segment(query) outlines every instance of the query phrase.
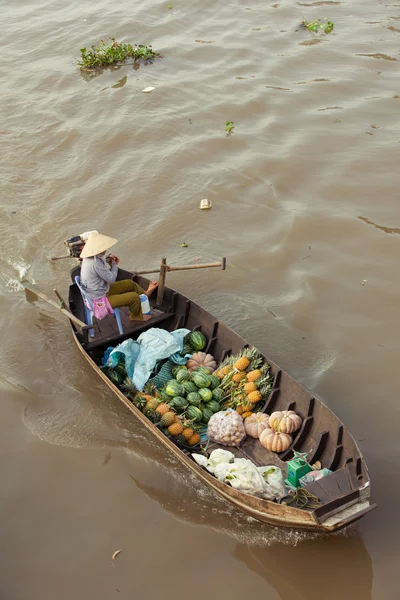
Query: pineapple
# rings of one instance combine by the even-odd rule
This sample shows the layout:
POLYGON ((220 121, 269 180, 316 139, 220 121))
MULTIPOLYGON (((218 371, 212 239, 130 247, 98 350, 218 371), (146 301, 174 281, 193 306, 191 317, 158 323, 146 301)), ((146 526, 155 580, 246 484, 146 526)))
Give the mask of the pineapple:
POLYGON ((262 396, 260 392, 260 391, 257 390, 252 392, 247 395, 247 401, 254 404, 262 400, 262 396))
POLYGON ((253 392, 257 391, 257 384, 254 382, 247 382, 244 386, 243 390, 246 395, 251 394, 249 393, 253 392))
POLYGON ((247 381, 252 382, 256 381, 257 380, 262 377, 262 372, 258 369, 251 371, 248 373, 247 374, 247 381))
POLYGON ((190 427, 188 427, 184 429, 183 428, 182 435, 184 437, 185 441, 189 440, 194 434, 195 433, 193 429, 190 427))
POLYGON ((168 431, 171 435, 176 436, 180 435, 183 431, 183 428, 181 424, 177 422, 175 422, 168 427, 168 431))
POLYGON ((224 376, 225 376, 232 370, 232 366, 228 365, 224 367, 223 366, 222 371, 224 376))
POLYGON ((146 406, 143 411, 143 414, 151 421, 155 421, 156 419, 156 414, 155 410, 151 408, 146 406))
POLYGON ((242 356, 235 362, 234 367, 237 371, 245 371, 250 364, 250 360, 246 357, 244 356, 242 356))
POLYGON ((242 414, 246 412, 249 412, 253 410, 255 406, 255 404, 250 402, 245 402, 238 408, 242 408, 242 413, 239 414, 242 414))
POLYGON ((238 383, 243 380, 242 379, 246 378, 246 373, 245 371, 242 371, 235 373, 232 378, 232 381, 236 382, 234 383, 238 383))
POLYGON ((172 411, 168 411, 170 412, 167 412, 163 415, 162 416, 160 420, 160 425, 164 427, 167 427, 173 424, 175 420, 176 413, 172 411))
POLYGON ((126 377, 123 382, 121 386, 121 390, 129 397, 135 397, 138 393, 138 391, 134 383, 127 377, 126 377))
POLYGON ((163 415, 170 411, 170 409, 168 405, 164 403, 160 403, 156 409, 156 413, 160 416, 164 416, 163 415))
POLYGON ((133 398, 132 402, 139 410, 143 411, 146 405, 146 400, 142 395, 138 394, 133 398))
POLYGON ((244 407, 244 405, 242 404, 240 405, 236 408, 236 412, 240 415, 241 415, 245 412, 244 407))
POLYGON ((243 420, 249 417, 253 414, 251 411, 246 411, 248 412, 244 412, 242 415, 242 418, 243 420))
POLYGON ((156 398, 152 397, 150 397, 146 404, 146 408, 150 408, 154 410, 156 410, 159 405, 159 403, 156 398))
POLYGON ((198 433, 194 433, 187 441, 187 445, 189 446, 193 446, 197 445, 200 441, 200 436, 198 433))
POLYGON ((159 392, 157 388, 154 384, 150 383, 147 383, 144 387, 144 393, 149 395, 153 397, 157 397, 159 396, 159 392))
POLYGON ((223 369, 221 369, 216 373, 219 379, 223 379, 224 375, 223 369))

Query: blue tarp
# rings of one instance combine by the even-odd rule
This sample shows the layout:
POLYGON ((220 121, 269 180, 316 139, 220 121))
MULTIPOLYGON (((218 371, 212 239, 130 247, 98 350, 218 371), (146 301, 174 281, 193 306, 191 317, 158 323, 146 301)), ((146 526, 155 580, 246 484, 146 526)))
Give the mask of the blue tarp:
POLYGON ((107 351, 104 360, 104 365, 108 367, 115 367, 120 359, 122 354, 125 359, 125 366, 128 377, 131 379, 139 391, 142 391, 158 360, 169 358, 178 364, 186 364, 187 359, 179 355, 183 348, 183 339, 191 331, 187 329, 180 329, 170 333, 162 329, 156 328, 151 328, 140 335, 136 341, 129 339, 123 342, 110 352, 107 351))

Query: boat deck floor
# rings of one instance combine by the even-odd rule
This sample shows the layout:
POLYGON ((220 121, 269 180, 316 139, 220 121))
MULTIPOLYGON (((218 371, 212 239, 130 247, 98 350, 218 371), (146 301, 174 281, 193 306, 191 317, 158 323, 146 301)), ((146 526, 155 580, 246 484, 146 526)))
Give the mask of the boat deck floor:
MULTIPOLYGON (((156 308, 151 308, 151 319, 147 321, 131 321, 129 318, 129 309, 126 307, 119 308, 123 330, 123 335, 129 337, 136 337, 144 330, 159 325, 171 317, 171 313, 166 313, 156 308)), ((100 321, 94 319, 93 327, 94 335, 93 337, 89 335, 89 343, 87 347, 88 350, 92 349, 105 343, 114 340, 120 336, 116 319, 113 315, 110 315, 100 321)))

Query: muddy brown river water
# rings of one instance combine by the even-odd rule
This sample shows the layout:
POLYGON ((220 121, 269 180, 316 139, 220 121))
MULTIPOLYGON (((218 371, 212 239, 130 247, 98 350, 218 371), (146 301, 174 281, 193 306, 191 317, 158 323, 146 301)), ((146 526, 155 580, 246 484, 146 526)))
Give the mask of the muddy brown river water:
POLYGON ((0 432, 1 598, 8 600, 108 600, 112 598, 267 598, 271 600, 396 600, 400 598, 399 563, 399 318, 400 215, 398 210, 400 121, 399 49, 400 4, 381 1, 271 2, 260 0, 190 2, 186 0, 127 2, 39 0, 14 0, 2 4, 0 228, 0 432), (166 255, 170 264, 228 258, 228 271, 203 271, 169 274, 169 284, 207 308, 321 397, 349 427, 367 459, 372 481, 372 498, 380 507, 353 527, 332 537, 318 537, 266 527, 235 512, 195 479, 138 426, 81 359, 64 318, 45 306, 27 304, 18 279, 26 274, 49 293, 55 285, 65 295, 69 276, 68 260, 51 265, 47 257, 63 253, 63 239, 93 228, 120 239, 116 250, 126 268, 150 268, 166 255), (126 65, 87 81, 75 67, 80 48, 112 36, 121 41, 153 44, 165 57, 138 70, 126 65), (314 35, 298 27, 302 17, 331 19, 336 27, 331 35, 314 35), (201 197, 212 200, 212 211, 199 211, 201 197), (227 137, 223 129, 227 119, 235 122, 234 132, 227 137), (116 549, 123 549, 114 562, 110 559, 116 549), (156 89, 149 95, 141 91, 150 85, 156 89))

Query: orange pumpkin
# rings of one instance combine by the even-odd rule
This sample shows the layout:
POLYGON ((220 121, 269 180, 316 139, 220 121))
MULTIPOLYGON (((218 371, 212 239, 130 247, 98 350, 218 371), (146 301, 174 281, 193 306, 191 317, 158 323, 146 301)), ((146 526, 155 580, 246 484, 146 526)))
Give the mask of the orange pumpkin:
POLYGON ((302 423, 302 419, 296 412, 292 411, 277 411, 272 413, 269 419, 269 426, 274 430, 282 433, 286 433, 290 434, 296 432, 300 428, 302 423))
POLYGON ((197 352, 192 355, 192 358, 188 360, 187 365, 188 370, 191 372, 197 369, 202 366, 208 369, 210 373, 213 373, 216 368, 216 362, 213 356, 209 354, 202 352, 197 352))
POLYGON ((292 442, 292 436, 289 434, 278 432, 271 429, 265 429, 260 435, 259 439, 261 444, 267 449, 273 452, 279 453, 283 452, 288 449, 292 442))
POLYGON ((246 419, 245 424, 245 429, 247 434, 252 437, 258 439, 260 435, 264 430, 269 428, 269 415, 262 413, 256 413, 246 419))

